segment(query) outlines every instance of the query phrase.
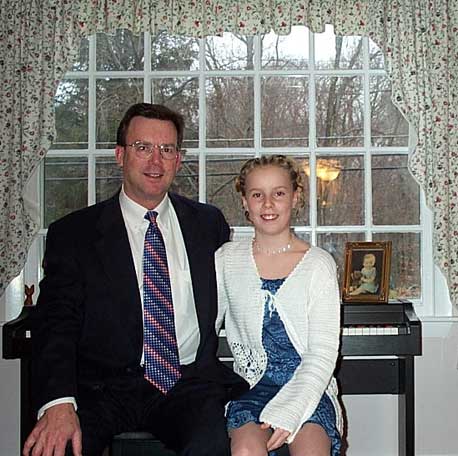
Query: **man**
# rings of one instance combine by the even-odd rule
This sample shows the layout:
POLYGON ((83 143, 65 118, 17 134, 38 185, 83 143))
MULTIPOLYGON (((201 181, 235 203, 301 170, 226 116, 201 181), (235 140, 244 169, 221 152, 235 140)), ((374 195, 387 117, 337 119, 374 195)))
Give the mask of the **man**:
POLYGON ((23 454, 60 456, 66 454, 100 455, 116 433, 140 430, 150 431, 180 455, 230 455, 224 420, 224 403, 247 386, 216 359, 217 339, 214 328, 216 313, 216 287, 213 254, 220 245, 228 240, 229 228, 220 211, 211 206, 201 204, 167 192, 180 166, 184 124, 182 116, 163 106, 141 103, 130 107, 119 125, 115 157, 123 172, 123 185, 119 194, 108 200, 66 216, 49 226, 44 264, 45 273, 37 305, 38 321, 34 336, 33 379, 39 419, 24 446, 23 454))

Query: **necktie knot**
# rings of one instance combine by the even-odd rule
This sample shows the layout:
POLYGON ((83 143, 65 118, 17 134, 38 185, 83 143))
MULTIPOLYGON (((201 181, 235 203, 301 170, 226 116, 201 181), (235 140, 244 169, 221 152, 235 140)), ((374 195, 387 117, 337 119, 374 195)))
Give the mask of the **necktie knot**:
POLYGON ((153 210, 148 210, 144 217, 144 218, 154 225, 157 225, 157 218, 158 214, 157 212, 153 210))

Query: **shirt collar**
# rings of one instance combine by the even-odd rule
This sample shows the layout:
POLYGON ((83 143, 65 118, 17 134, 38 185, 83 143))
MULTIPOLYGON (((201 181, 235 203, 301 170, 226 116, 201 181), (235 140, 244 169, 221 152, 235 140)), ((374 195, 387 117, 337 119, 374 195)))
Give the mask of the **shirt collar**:
MULTIPOLYGON (((142 228, 145 224, 149 223, 144 217, 148 209, 139 204, 130 198, 125 192, 123 185, 119 195, 119 199, 122 211, 129 223, 137 229, 142 228)), ((164 223, 168 217, 170 209, 170 199, 167 193, 163 199, 154 209, 158 214, 158 223, 164 223)))

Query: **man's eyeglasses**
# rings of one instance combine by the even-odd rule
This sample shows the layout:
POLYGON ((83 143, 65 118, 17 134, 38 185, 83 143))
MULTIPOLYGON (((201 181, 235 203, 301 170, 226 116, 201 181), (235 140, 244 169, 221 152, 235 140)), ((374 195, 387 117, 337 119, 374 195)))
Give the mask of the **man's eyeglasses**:
POLYGON ((156 144, 144 143, 140 141, 137 141, 131 144, 128 144, 124 147, 132 147, 140 158, 145 159, 150 158, 155 148, 159 150, 160 154, 163 159, 171 160, 176 158, 178 151, 178 147, 174 144, 156 144))

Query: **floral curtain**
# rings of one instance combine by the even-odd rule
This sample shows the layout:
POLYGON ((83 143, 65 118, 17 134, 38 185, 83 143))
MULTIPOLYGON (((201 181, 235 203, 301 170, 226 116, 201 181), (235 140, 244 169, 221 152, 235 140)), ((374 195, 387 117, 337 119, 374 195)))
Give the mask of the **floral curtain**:
POLYGON ((67 0, 41 1, 0 0, 2 9, 9 12, 0 28, 0 42, 7 55, 0 62, 4 87, 0 93, 11 111, 0 113, 1 151, 0 193, 5 211, 0 220, 0 292, 23 265, 28 246, 37 228, 37 220, 33 220, 24 208, 22 197, 24 186, 33 170, 44 155, 53 137, 53 96, 57 81, 68 67, 80 36, 126 28, 134 32, 166 30, 171 33, 198 36, 219 35, 226 31, 249 35, 274 31, 279 34, 288 34, 293 25, 305 25, 315 32, 322 32, 326 24, 332 24, 337 34, 370 36, 384 51, 386 65, 393 84, 393 100, 417 131, 418 143, 410 158, 409 165, 412 173, 425 192, 427 203, 434 213, 435 260, 447 277, 452 301, 458 306, 458 222, 457 207, 458 165, 454 159, 457 153, 457 125, 458 5, 455 0, 300 0, 126 0, 81 0, 72 2, 74 11, 67 0))
POLYGON ((314 31, 323 31, 326 24, 333 23, 337 30, 355 30, 362 27, 367 17, 368 0, 248 0, 244 1, 230 0, 158 0, 154 2, 150 0, 95 0, 80 2, 80 11, 78 19, 85 33, 90 34, 100 31, 108 32, 121 28, 126 28, 138 33, 148 30, 154 33, 160 30, 166 30, 172 33, 198 37, 219 35, 226 31, 249 35, 267 33, 272 29, 278 34, 288 34, 293 25, 306 25, 314 31))
POLYGON ((38 217, 27 204, 27 200, 24 193, 31 176, 49 148, 54 137, 53 99, 57 84, 74 58, 71 51, 75 47, 74 41, 80 31, 75 25, 71 0, 66 1, 26 0, 0 0, 0 9, 2 16, 0 23, 0 99, 2 103, 0 113, 0 296, 8 284, 23 268, 29 247, 39 227, 38 217))
POLYGON ((388 72, 392 81, 394 102, 416 130, 418 138, 417 146, 409 158, 409 169, 424 191, 428 207, 433 210, 433 222, 434 260, 446 277, 452 302, 458 307, 458 109, 458 2, 453 0, 423 1, 411 1, 385 2, 377 17, 381 20, 374 22, 374 40, 383 48, 388 72))

